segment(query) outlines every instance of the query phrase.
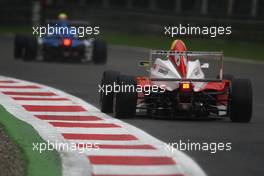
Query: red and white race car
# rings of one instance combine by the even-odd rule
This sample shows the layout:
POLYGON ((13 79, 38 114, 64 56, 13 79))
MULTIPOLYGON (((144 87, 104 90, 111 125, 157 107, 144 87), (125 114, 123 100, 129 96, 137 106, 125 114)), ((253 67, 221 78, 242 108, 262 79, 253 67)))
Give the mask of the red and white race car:
POLYGON ((251 81, 247 79, 238 79, 231 75, 223 75, 223 52, 202 52, 188 51, 184 43, 180 40, 176 40, 172 43, 171 50, 167 51, 159 50, 150 50, 150 61, 141 61, 139 65, 145 67, 150 76, 131 76, 123 75, 115 71, 104 71, 101 82, 100 101, 101 111, 107 113, 114 113, 116 118, 126 118, 135 116, 137 112, 144 112, 149 116, 160 117, 169 116, 173 118, 182 116, 201 117, 221 116, 230 117, 231 121, 236 122, 249 122, 252 117, 252 90, 251 81))

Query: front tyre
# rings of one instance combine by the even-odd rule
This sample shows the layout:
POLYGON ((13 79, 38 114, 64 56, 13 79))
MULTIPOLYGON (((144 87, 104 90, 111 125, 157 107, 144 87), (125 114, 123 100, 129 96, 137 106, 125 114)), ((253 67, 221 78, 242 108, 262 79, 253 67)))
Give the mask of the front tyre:
POLYGON ((23 52, 25 48, 25 41, 26 37, 25 36, 20 34, 16 34, 14 40, 14 58, 17 59, 22 58, 23 56, 23 52))
POLYGON ((252 88, 251 81, 248 79, 233 79, 232 81, 231 88, 229 112, 230 113, 229 116, 232 122, 243 122, 245 123, 250 121, 252 117, 252 88))
POLYGON ((105 42, 103 40, 95 39, 93 42, 93 49, 92 60, 94 64, 105 64, 107 60, 107 46, 105 42))
POLYGON ((118 77, 120 73, 115 71, 105 71, 103 74, 101 81, 101 85, 100 85, 103 90, 100 90, 100 103, 101 111, 105 113, 112 113, 113 111, 113 99, 114 93, 113 91, 109 92, 106 95, 106 86, 111 87, 113 90, 114 84, 114 82, 117 82, 117 77, 118 77))
POLYGON ((137 85, 137 81, 136 83, 135 77, 131 76, 119 75, 118 80, 118 84, 121 86, 126 87, 128 87, 124 89, 126 90, 122 90, 116 93, 115 92, 114 99, 114 115, 115 117, 120 119, 123 118, 130 118, 134 117, 136 112, 137 98, 138 96, 136 91, 137 85))
POLYGON ((31 37, 27 37, 25 41, 25 49, 24 58, 23 56, 24 61, 31 61, 36 59, 37 55, 38 47, 38 43, 36 37, 30 36, 31 37))

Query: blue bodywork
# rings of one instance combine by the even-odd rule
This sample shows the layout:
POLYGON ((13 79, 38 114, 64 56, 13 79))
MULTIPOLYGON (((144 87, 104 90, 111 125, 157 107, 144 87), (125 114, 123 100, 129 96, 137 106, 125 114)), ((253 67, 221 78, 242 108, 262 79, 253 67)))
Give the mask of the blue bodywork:
MULTIPOLYGON (((75 48, 79 46, 84 44, 82 40, 81 40, 77 37, 72 34, 54 34, 50 35, 46 35, 42 38, 43 44, 49 47, 55 47, 53 48, 60 47, 63 45, 63 39, 68 38, 66 39, 71 39, 72 42, 70 47, 73 48, 75 48)), ((66 27, 66 28, 70 29, 70 27, 67 21, 61 22, 62 21, 57 21, 56 24, 56 26, 51 24, 50 26, 59 27, 66 27)), ((71 30, 67 30, 69 31, 71 30)))

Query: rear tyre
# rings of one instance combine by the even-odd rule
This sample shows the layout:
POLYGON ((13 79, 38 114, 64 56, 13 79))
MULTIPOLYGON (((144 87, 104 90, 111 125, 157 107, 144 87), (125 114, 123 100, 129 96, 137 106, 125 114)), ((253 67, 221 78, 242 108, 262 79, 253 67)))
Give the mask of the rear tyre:
POLYGON ((92 60, 94 64, 105 64, 107 60, 107 46, 105 42, 103 40, 95 39, 93 43, 93 51, 92 60))
POLYGON ((25 46, 25 36, 24 36, 20 34, 16 34, 14 40, 14 58, 17 59, 21 58, 23 57, 23 53, 25 46))
POLYGON ((43 57, 43 61, 48 62, 52 61, 52 57, 53 59, 54 57, 53 58, 50 51, 49 53, 48 45, 47 47, 46 44, 43 44, 43 51, 42 49, 43 53, 42 51, 43 55, 42 53, 43 57))
POLYGON ((106 95, 105 89, 106 91, 106 86, 112 85, 111 86, 113 89, 114 82, 117 82, 117 78, 120 73, 115 71, 105 71, 103 74, 101 81, 101 87, 105 88, 104 89, 104 93, 101 89, 100 92, 100 103, 101 111, 105 113, 112 113, 113 111, 113 99, 114 93, 112 90, 109 94, 109 91, 106 95))
POLYGON ((136 112, 137 98, 137 93, 136 91, 137 83, 134 77, 132 76, 119 75, 118 80, 118 84, 123 86, 123 87, 127 86, 130 87, 126 89, 126 90, 115 93, 114 98, 114 108, 113 106, 114 112, 114 116, 117 118, 130 118, 134 117, 136 112))
POLYGON ((229 111, 229 116, 232 122, 243 122, 245 123, 250 121, 252 117, 252 88, 251 81, 247 79, 233 79, 231 86, 230 102, 229 111))
POLYGON ((24 61, 31 61, 36 59, 37 55, 38 46, 37 39, 34 37, 27 37, 25 41, 25 49, 24 58, 23 56, 24 61))

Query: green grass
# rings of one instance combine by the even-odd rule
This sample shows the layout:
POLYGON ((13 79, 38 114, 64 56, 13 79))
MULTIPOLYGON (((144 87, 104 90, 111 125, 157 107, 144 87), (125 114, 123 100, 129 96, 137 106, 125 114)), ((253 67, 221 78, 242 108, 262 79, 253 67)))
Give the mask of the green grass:
MULTIPOLYGON (((214 39, 193 39, 185 38, 187 39, 182 38, 186 45, 189 50, 204 51, 224 51, 225 56, 240 58, 251 59, 262 61, 264 60, 264 54, 263 50, 264 48, 264 44, 260 43, 252 42, 248 42, 234 41, 214 39)), ((162 36, 163 37, 157 36, 149 36, 125 34, 112 33, 110 34, 108 33, 103 35, 102 39, 103 38, 108 42, 112 44, 132 46, 148 48, 157 49, 169 49, 171 44, 174 39, 168 37, 162 36)))
MULTIPOLYGON (((193 39, 190 37, 182 38, 184 37, 180 38, 185 42, 189 50, 204 51, 224 51, 225 56, 240 58, 251 59, 253 60, 264 61, 264 54, 263 50, 264 48, 264 43, 257 42, 239 41, 235 41, 231 39, 229 40, 223 40, 211 38, 212 39, 193 39)), ((175 38, 165 37, 162 33, 159 35, 146 35, 138 34, 116 33, 112 33, 101 31, 100 37, 106 40, 110 44, 124 45, 128 46, 149 48, 156 49, 169 49, 172 42, 175 38)), ((8 27, 0 27, 0 34, 7 33, 32 33, 33 31, 31 27, 25 26, 16 28, 6 26, 8 27)))
POLYGON ((62 171, 61 162, 59 155, 56 151, 46 151, 40 154, 37 150, 33 151, 33 147, 32 143, 45 143, 45 142, 32 127, 28 124, 16 118, 9 113, 0 105, 0 122, 5 128, 5 130, 12 141, 17 144, 20 149, 22 154, 22 158, 26 161, 26 176, 58 176, 62 175, 62 171))
POLYGON ((33 32, 33 31, 32 27, 28 26, 21 26, 17 27, 13 26, 0 26, 0 34, 13 33, 27 33, 29 34, 33 32))

